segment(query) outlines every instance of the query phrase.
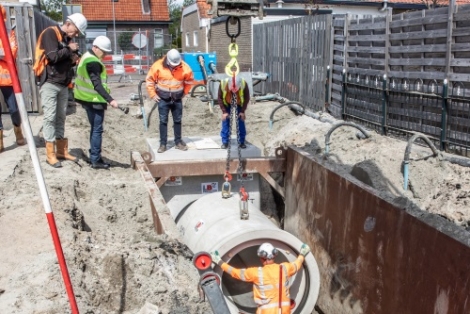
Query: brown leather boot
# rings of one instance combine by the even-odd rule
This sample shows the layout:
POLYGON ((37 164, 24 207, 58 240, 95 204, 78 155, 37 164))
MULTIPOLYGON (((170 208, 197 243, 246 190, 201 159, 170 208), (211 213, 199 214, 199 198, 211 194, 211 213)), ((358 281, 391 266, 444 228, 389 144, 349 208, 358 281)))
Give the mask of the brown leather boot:
POLYGON ((18 146, 21 146, 26 144, 24 137, 22 133, 22 131, 21 126, 14 126, 14 131, 16 139, 16 142, 18 146))
POLYGON ((55 143, 53 142, 46 142, 46 150, 47 158, 46 160, 48 164, 55 168, 59 168, 63 166, 61 164, 60 161, 56 158, 55 147, 55 143))
POLYGON ((72 161, 77 162, 78 160, 78 158, 68 153, 68 139, 66 138, 63 139, 56 139, 56 146, 57 150, 56 151, 56 155, 58 159, 63 159, 72 161))
POLYGON ((0 151, 1 153, 4 149, 3 136, 3 130, 0 130, 0 151))

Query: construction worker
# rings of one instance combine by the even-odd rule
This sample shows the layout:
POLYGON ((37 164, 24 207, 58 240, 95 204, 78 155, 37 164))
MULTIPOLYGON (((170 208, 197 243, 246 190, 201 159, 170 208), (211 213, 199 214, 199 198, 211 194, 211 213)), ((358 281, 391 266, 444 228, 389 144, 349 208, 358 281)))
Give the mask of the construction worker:
MULTIPOLYGON (((0 59, 0 89, 9 111, 14 128, 14 131, 16 139, 16 143, 18 146, 25 145, 26 143, 23 136, 21 126, 21 118, 12 84, 12 81, 6 60, 0 59)), ((15 58, 16 60, 18 47, 15 31, 13 25, 9 38, 9 42, 14 60, 15 58)), ((3 126, 1 116, 1 108, 0 111, 0 152, 4 151, 3 132, 3 126)), ((7 17, 5 8, 0 5, 5 23, 7 17)), ((3 43, 0 40, 0 50, 4 49, 3 43)))
POLYGON ((212 261, 221 267, 223 271, 228 273, 232 277, 247 282, 253 282, 253 290, 254 300, 258 307, 255 314, 287 314, 291 313, 291 306, 289 288, 290 278, 300 270, 305 257, 310 251, 310 247, 306 244, 302 244, 300 250, 300 254, 294 262, 290 263, 286 262, 280 264, 276 264, 274 260, 279 251, 270 243, 262 243, 257 251, 257 255, 261 258, 262 267, 251 267, 244 269, 237 269, 224 262, 217 251, 211 253, 212 261), (281 294, 281 299, 278 298, 281 294))
POLYGON ((182 115, 183 111, 182 98, 190 92, 193 82, 193 72, 189 66, 183 61, 179 52, 175 49, 171 49, 164 57, 154 63, 151 67, 146 78, 146 85, 148 94, 151 99, 158 103, 159 119, 160 146, 157 153, 164 153, 167 149, 167 131, 168 117, 170 110, 173 118, 174 128, 174 138, 175 148, 180 150, 187 151, 187 144, 182 140, 182 115))
POLYGON ((230 135, 231 131, 230 126, 232 99, 233 93, 236 93, 236 111, 238 122, 238 146, 243 149, 246 148, 245 139, 246 135, 245 118, 245 111, 250 100, 249 86, 244 79, 243 80, 238 74, 237 76, 224 79, 221 81, 218 93, 218 101, 220 108, 222 111, 222 128, 220 133, 222 141, 222 149, 227 149, 230 141, 230 135))
POLYGON ((76 102, 80 103, 86 111, 91 128, 90 133, 90 163, 92 168, 97 169, 109 169, 110 164, 103 161, 101 154, 103 123, 106 109, 108 104, 114 108, 118 108, 118 103, 109 95, 110 90, 107 85, 107 75, 105 65, 101 62, 104 56, 112 51, 110 39, 105 36, 98 36, 93 42, 92 48, 81 57, 77 70, 77 76, 75 80, 74 95, 76 102))
POLYGON ((75 13, 67 17, 63 26, 52 26, 45 29, 40 35, 36 45, 34 70, 40 90, 40 97, 44 115, 43 120, 43 135, 46 142, 47 163, 55 168, 62 167, 61 162, 57 159, 63 159, 78 162, 77 158, 68 153, 68 140, 64 137, 65 127, 66 112, 68 101, 68 86, 71 82, 73 77, 72 67, 76 64, 79 58, 79 47, 78 43, 72 42, 73 38, 84 35, 87 27, 87 20, 81 13, 75 13))

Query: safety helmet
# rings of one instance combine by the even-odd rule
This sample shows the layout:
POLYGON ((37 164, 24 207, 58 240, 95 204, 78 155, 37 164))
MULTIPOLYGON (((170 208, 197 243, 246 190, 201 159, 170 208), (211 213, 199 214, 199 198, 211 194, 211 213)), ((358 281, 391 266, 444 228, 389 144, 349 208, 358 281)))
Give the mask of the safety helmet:
POLYGON ((241 88, 243 79, 242 78, 240 75, 236 75, 235 78, 231 77, 229 77, 228 82, 228 87, 230 91, 235 92, 236 92, 241 88))
POLYGON ((111 42, 109 38, 105 36, 98 36, 93 42, 93 46, 95 46, 99 48, 101 50, 105 52, 110 52, 112 51, 111 46, 111 42))
POLYGON ((268 242, 261 244, 257 251, 257 255, 261 258, 271 260, 275 258, 278 254, 278 250, 270 243, 266 243, 268 242))
POLYGON ((67 17, 67 20, 71 21, 77 28, 82 35, 85 35, 85 31, 87 27, 87 21, 83 14, 79 13, 75 13, 70 15, 67 17))
POLYGON ((168 51, 167 56, 168 63, 172 66, 176 66, 180 65, 181 61, 181 56, 177 49, 172 49, 168 51))

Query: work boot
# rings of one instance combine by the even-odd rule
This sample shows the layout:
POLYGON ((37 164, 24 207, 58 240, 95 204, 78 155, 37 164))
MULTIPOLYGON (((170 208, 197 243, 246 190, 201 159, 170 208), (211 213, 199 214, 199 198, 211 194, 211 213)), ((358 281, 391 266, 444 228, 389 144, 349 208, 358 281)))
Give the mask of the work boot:
POLYGON ((63 139, 56 139, 56 144, 57 150, 56 155, 57 153, 57 158, 60 159, 71 160, 69 161, 77 162, 78 160, 78 158, 68 153, 68 139, 66 138, 63 139))
POLYGON ((111 165, 110 164, 103 161, 104 160, 100 158, 97 163, 91 163, 91 168, 96 169, 109 169, 111 165))
POLYGON ((46 154, 47 158, 46 160, 48 164, 55 168, 59 168, 63 166, 61 164, 60 161, 56 158, 55 147, 55 143, 53 142, 46 142, 46 154))
POLYGON ((181 140, 178 144, 176 144, 175 148, 183 151, 186 151, 188 148, 185 142, 181 140))
POLYGON ((3 130, 0 130, 0 151, 1 153, 4 149, 3 136, 3 130))
POLYGON ((164 153, 166 150, 166 145, 161 145, 158 150, 157 152, 160 153, 164 153))
POLYGON ((228 144, 227 143, 223 143, 221 146, 221 149, 227 149, 228 148, 228 144))
POLYGON ((247 147, 245 143, 241 143, 240 145, 239 143, 239 147, 242 149, 245 149, 247 147))
POLYGON ((21 126, 14 126, 14 131, 16 139, 16 144, 19 146, 25 145, 26 143, 23 135, 22 132, 21 126))

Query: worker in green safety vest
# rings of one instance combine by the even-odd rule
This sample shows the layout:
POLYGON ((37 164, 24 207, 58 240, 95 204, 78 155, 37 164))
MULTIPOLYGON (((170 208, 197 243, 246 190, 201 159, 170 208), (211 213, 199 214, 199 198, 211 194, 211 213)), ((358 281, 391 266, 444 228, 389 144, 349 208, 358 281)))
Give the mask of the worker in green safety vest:
POLYGON ((108 104, 114 108, 118 108, 118 103, 110 96, 110 90, 106 84, 107 78, 106 68, 102 62, 104 56, 112 51, 110 39, 105 36, 99 36, 94 40, 92 48, 83 55, 77 68, 77 75, 75 80, 74 95, 76 102, 80 103, 86 111, 91 128, 90 131, 90 163, 92 168, 97 169, 109 169, 111 165, 102 159, 101 152, 103 127, 103 123, 106 109, 108 104))

